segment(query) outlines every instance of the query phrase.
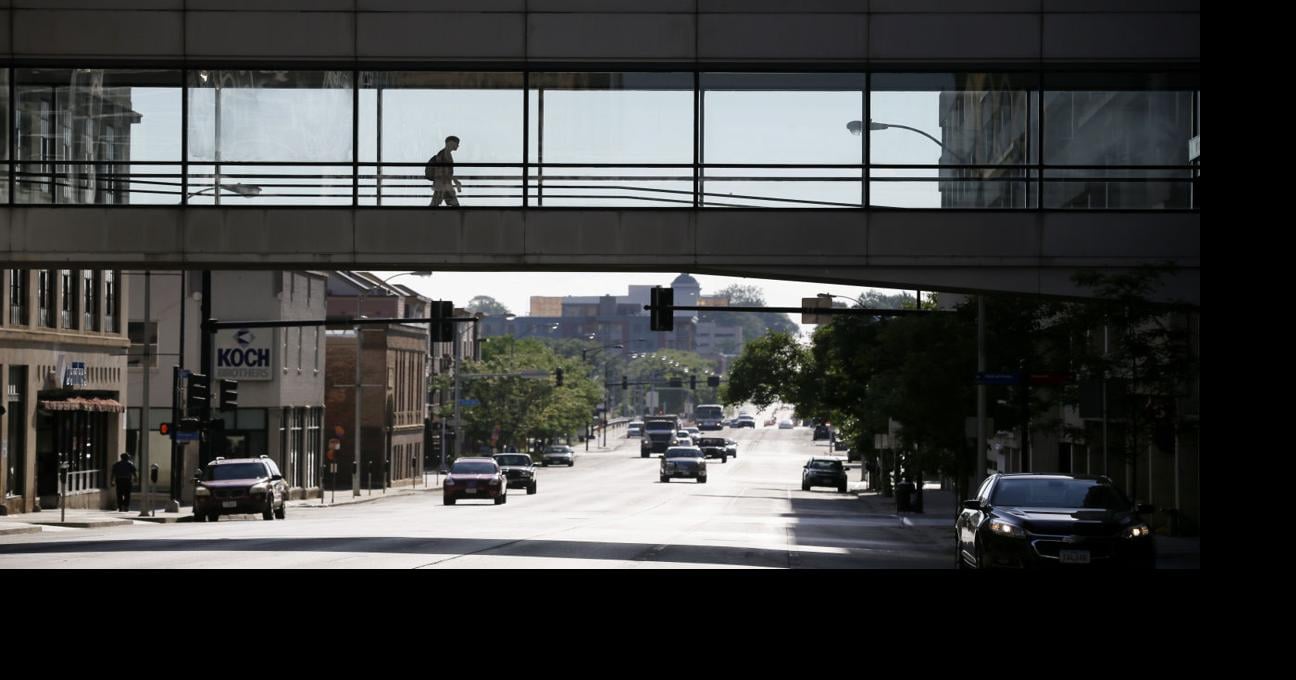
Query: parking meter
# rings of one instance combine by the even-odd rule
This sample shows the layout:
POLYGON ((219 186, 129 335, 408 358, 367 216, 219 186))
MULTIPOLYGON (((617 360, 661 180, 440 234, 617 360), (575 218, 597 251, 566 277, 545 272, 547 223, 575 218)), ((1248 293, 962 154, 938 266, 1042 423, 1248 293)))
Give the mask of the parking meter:
POLYGON ((152 464, 150 467, 150 481, 153 483, 157 483, 159 475, 159 466, 156 464, 152 464))

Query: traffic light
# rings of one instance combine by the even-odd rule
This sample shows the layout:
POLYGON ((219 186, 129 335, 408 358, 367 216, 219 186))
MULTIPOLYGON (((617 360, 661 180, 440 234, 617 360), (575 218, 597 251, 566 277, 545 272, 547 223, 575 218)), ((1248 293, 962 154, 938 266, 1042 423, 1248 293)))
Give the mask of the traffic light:
POLYGON ((697 390, 697 376, 693 374, 690 378, 690 390, 697 390))
POLYGON ((238 381, 231 379, 221 379, 219 382, 220 400, 220 411, 235 411, 238 407, 238 381))
POLYGON ((673 289, 656 286, 650 290, 651 299, 650 322, 651 331, 673 331, 673 289))
POLYGON ((159 434, 166 436, 171 436, 173 432, 173 428, 172 423, 168 422, 164 422, 159 424, 159 434))
POLYGON ((450 320, 454 315, 454 306, 452 301, 433 301, 431 307, 433 320, 431 331, 434 341, 439 342, 451 342, 455 341, 454 322, 450 320))
POLYGON ((555 368, 555 386, 559 387, 563 386, 563 369, 559 368, 555 368))
POLYGON ((707 385, 711 387, 715 387, 719 386, 720 382, 720 377, 712 375, 707 377, 707 385))
POLYGON ((623 390, 629 389, 628 388, 629 384, 628 383, 628 378, 625 376, 622 377, 621 386, 623 390))
POLYGON ((197 416, 206 415, 205 408, 210 404, 210 379, 207 375, 196 373, 191 373, 188 380, 186 394, 186 413, 197 416))

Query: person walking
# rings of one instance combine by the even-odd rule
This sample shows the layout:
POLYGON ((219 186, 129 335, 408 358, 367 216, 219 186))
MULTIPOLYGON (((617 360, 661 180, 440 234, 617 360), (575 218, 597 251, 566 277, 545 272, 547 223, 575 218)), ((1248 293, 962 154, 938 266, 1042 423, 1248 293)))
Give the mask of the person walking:
POLYGON ((130 498, 133 485, 137 472, 135 467, 128 453, 123 452, 120 456, 120 460, 113 464, 111 471, 112 484, 116 489, 117 508, 119 512, 129 512, 130 498))

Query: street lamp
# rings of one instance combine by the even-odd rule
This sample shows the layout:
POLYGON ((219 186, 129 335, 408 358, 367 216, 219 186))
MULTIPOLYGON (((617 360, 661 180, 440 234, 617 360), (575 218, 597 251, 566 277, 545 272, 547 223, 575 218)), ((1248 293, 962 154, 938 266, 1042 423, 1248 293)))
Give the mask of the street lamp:
MULTIPOLYGON (((878 122, 870 120, 868 123, 868 131, 875 131, 885 130, 894 128, 908 130, 919 134, 931 140, 955 158, 958 163, 967 163, 963 158, 938 139, 926 132, 920 129, 900 124, 891 124, 878 122)), ((847 123, 848 131, 853 135, 858 136, 862 135, 864 125, 862 121, 854 120, 847 123)))
MULTIPOLYGON (((605 378, 604 382, 605 394, 602 424, 603 443, 602 446, 606 448, 607 412, 610 400, 608 385, 609 377, 609 364, 604 360, 604 368, 605 378)), ((592 352, 600 352, 605 349, 624 349, 624 345, 620 344, 614 344, 580 350, 581 354, 582 362, 586 361, 588 354, 592 352)), ((586 443, 586 450, 589 451, 589 439, 587 436, 586 443)))
MULTIPOLYGON (((353 497, 359 496, 359 466, 361 454, 361 414, 362 380, 361 368, 362 356, 361 328, 358 323, 353 323, 353 329, 355 341, 354 384, 354 437, 352 483, 353 497)), ((423 276, 432 276, 432 271, 413 271, 394 274, 382 280, 380 284, 370 286, 362 290, 356 297, 355 320, 362 318, 361 308, 363 300, 371 291, 381 288, 389 281, 400 276, 408 275, 423 276)), ((384 457, 384 493, 385 491, 385 455, 384 457)))

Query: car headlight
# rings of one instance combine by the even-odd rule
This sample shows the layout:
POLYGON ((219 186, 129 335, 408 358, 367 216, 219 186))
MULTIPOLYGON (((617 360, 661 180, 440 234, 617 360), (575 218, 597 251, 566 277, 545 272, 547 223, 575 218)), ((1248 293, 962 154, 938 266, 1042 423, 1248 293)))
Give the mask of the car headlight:
POLYGON ((269 489, 268 485, 265 483, 259 483, 252 486, 249 490, 249 495, 263 495, 267 493, 269 489))
POLYGON ((444 486, 454 486, 456 481, 450 478, 446 478, 444 482, 444 486))
POLYGON ((196 496, 210 496, 211 492, 207 487, 201 485, 196 488, 195 493, 196 496))
POLYGON ((1021 527, 999 519, 993 519, 989 524, 989 528, 992 533, 1001 536, 1025 538, 1025 532, 1021 527))
POLYGON ((494 479, 490 480, 489 484, 493 486, 495 486, 499 485, 500 481, 497 477, 494 479))
POLYGON ((1151 531, 1148 525, 1144 523, 1140 523, 1126 528, 1123 533, 1124 538, 1141 538, 1150 536, 1151 531))

